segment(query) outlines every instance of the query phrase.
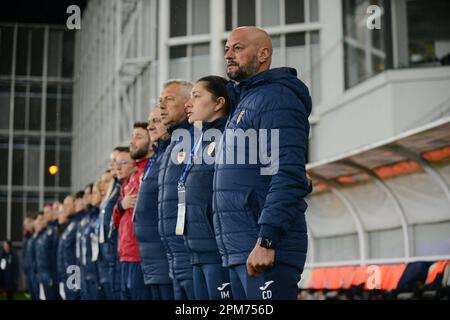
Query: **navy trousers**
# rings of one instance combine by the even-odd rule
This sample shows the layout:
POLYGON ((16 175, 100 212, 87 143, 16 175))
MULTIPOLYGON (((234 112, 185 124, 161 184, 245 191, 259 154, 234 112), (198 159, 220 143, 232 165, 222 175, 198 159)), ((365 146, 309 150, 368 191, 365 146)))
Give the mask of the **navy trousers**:
POLYGON ((122 269, 122 264, 119 258, 117 253, 116 256, 113 260, 109 262, 109 274, 113 299, 116 300, 121 300, 121 293, 122 285, 121 287, 122 269))
POLYGON ((151 300, 174 300, 173 284, 151 284, 151 285, 147 285, 150 291, 151 296, 151 300))
POLYGON ((145 285, 142 271, 141 266, 139 262, 122 262, 121 265, 122 269, 121 286, 122 284, 121 295, 122 300, 150 300, 150 292, 147 286, 145 285))
MULTIPOLYGON (((47 272, 42 272, 39 276, 39 281, 42 285, 44 290, 46 300, 58 300, 59 296, 57 290, 57 285, 58 285, 54 279, 57 277, 47 272)), ((39 284, 38 283, 38 288, 39 288, 39 284)))
POLYGON ((104 282, 100 284, 102 291, 102 293, 103 299, 108 300, 115 300, 115 296, 113 294, 112 287, 111 289, 111 284, 108 282, 104 282))
POLYGON ((84 294, 82 298, 84 300, 100 300, 101 298, 101 293, 99 289, 100 289, 98 283, 95 278, 87 278, 89 279, 85 279, 85 285, 86 287, 84 292, 82 291, 84 294))
POLYGON ((173 283, 174 299, 177 300, 195 300, 194 290, 193 285, 193 280, 189 279, 185 280, 181 280, 173 279, 173 283))
POLYGON ((302 271, 285 264, 275 264, 275 266, 259 275, 258 277, 254 278, 248 275, 246 265, 237 265, 229 268, 230 278, 233 296, 235 300, 297 300, 298 285, 297 285, 300 280, 302 271))
POLYGON ((39 300, 39 292, 36 275, 35 274, 30 272, 31 273, 27 273, 26 278, 27 288, 32 300, 39 300))
POLYGON ((220 264, 200 264, 193 266, 194 292, 196 300, 230 300, 232 297, 228 270, 220 264))

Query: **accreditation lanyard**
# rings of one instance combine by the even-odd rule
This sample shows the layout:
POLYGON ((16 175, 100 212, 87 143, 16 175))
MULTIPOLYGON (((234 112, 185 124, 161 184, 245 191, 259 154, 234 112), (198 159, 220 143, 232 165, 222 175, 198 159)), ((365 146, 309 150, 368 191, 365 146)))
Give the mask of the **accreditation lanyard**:
MULTIPOLYGON (((144 167, 143 177, 140 183, 147 178, 148 174, 153 166, 156 160, 157 154, 155 153, 147 162, 145 168, 144 167)), ((135 222, 135 217, 136 209, 137 208, 135 207, 133 211, 132 218, 132 222, 135 222)), ((138 203, 139 192, 136 201, 136 206, 139 202, 138 203)))
POLYGON ((185 187, 185 182, 189 172, 193 166, 195 157, 202 143, 203 132, 191 150, 189 158, 183 169, 183 171, 178 181, 178 185, 177 189, 178 193, 178 210, 176 227, 175 234, 178 235, 184 235, 185 220, 186 210, 185 187))
POLYGON ((144 170, 144 174, 143 179, 144 180, 147 178, 148 174, 153 166, 156 160, 157 154, 155 153, 148 161, 144 170))

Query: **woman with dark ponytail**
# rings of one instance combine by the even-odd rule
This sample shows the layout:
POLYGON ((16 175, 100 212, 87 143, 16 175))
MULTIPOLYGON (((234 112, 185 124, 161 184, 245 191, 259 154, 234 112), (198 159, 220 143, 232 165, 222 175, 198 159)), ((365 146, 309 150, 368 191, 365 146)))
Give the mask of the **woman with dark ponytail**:
POLYGON ((207 138, 209 134, 204 135, 208 130, 215 129, 214 132, 223 132, 230 108, 230 100, 227 94, 227 80, 218 76, 207 76, 198 80, 191 92, 191 98, 185 105, 185 111, 190 123, 201 123, 201 135, 194 144, 191 152, 191 156, 179 181, 179 191, 185 189, 185 203, 186 213, 183 233, 186 245, 190 253, 193 267, 194 292, 196 300, 208 300, 231 299, 231 289, 229 281, 228 269, 222 267, 222 262, 217 243, 214 230, 212 204, 214 165, 214 161, 205 161, 207 156, 214 160, 216 146, 220 141, 211 141, 207 138))

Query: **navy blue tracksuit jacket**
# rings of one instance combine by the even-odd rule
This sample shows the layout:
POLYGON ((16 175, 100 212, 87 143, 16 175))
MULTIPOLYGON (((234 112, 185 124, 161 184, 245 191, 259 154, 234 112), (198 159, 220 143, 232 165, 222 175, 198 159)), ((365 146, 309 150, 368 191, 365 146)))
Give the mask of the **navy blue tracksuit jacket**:
MULTIPOLYGON (((162 241, 166 248, 170 271, 170 275, 179 281, 192 279, 192 267, 190 263, 190 257, 184 243, 183 236, 177 235, 175 233, 177 219, 178 201, 178 193, 177 188, 178 182, 184 167, 184 163, 174 163, 171 159, 173 149, 175 153, 177 152, 177 146, 181 141, 174 138, 175 130, 180 129, 189 130, 193 136, 193 128, 186 119, 180 124, 173 126, 168 130, 171 135, 171 141, 163 155, 159 169, 158 184, 159 189, 158 200, 159 226, 159 231, 162 241)), ((189 154, 191 146, 189 146, 189 150, 185 150, 186 156, 189 154)), ((173 155, 176 160, 177 155, 173 155)))
MULTIPOLYGON (((191 165, 185 182, 186 194, 186 215, 185 238, 185 243, 191 255, 191 262, 193 265, 198 264, 221 264, 221 259, 215 237, 213 225, 212 197, 213 191, 214 163, 209 164, 202 160, 201 163, 195 163, 191 165)), ((200 153, 206 156, 214 157, 215 148, 219 141, 209 141, 203 138, 202 145, 196 153, 198 158, 200 153)), ((203 122, 202 131, 204 132, 210 129, 216 129, 223 132, 227 118, 225 117, 216 120, 210 123, 203 122)))
POLYGON ((24 240, 22 256, 23 266, 23 270, 25 274, 26 278, 27 288, 33 300, 38 300, 37 290, 36 289, 38 284, 37 283, 36 265, 35 258, 35 253, 34 255, 36 237, 34 233, 26 236, 24 240))
POLYGON ((57 255, 58 233, 57 224, 54 222, 50 222, 46 228, 39 233, 36 239, 35 250, 35 257, 39 282, 43 285, 47 299, 53 299, 57 298, 57 264, 56 259, 57 255))
POLYGON ((141 264, 144 277, 144 281, 146 285, 159 284, 173 284, 169 276, 169 268, 166 250, 162 242, 158 229, 158 174, 163 155, 170 141, 159 140, 153 156, 149 161, 148 166, 144 172, 144 175, 140 185, 138 199, 135 207, 134 218, 135 235, 139 243, 139 249, 141 260, 141 264))
MULTIPOLYGON (((235 85, 229 86, 229 94, 234 103, 235 108, 226 129, 233 133, 238 129, 244 130, 255 129, 257 136, 261 137, 261 129, 279 129, 278 145, 279 157, 271 164, 263 163, 259 156, 256 163, 236 164, 216 163, 215 169, 213 202, 215 231, 224 267, 246 264, 246 259, 256 243, 258 236, 264 236, 274 240, 276 247, 275 261, 290 265, 303 271, 307 249, 307 231, 305 219, 306 203, 303 198, 308 194, 308 184, 305 170, 306 152, 309 130, 308 117, 311 111, 311 100, 307 86, 297 78, 295 68, 276 68, 258 74, 235 85), (261 169, 272 168, 271 174, 261 174, 261 169)), ((225 133, 219 154, 226 159, 227 148, 232 149, 237 154, 235 139, 227 139, 225 133)), ((266 153, 270 155, 276 150, 271 150, 271 132, 267 131, 267 142, 258 147, 267 148, 266 153)), ((240 151, 248 158, 250 151, 247 143, 245 149, 240 151)))

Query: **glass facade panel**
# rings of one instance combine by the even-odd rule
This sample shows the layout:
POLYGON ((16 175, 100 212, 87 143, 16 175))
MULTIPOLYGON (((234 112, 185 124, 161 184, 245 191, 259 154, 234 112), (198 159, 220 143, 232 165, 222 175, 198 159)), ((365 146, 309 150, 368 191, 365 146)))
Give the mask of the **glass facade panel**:
POLYGON ((181 46, 174 46, 170 48, 170 64, 169 77, 173 79, 188 79, 188 63, 187 50, 187 46, 183 45, 181 46))
POLYGON ((285 24, 301 23, 305 22, 304 4, 304 0, 285 0, 285 24))
POLYGON ((43 72, 43 66, 44 44, 44 29, 40 28, 36 28, 31 31, 32 40, 31 43, 31 47, 30 49, 32 53, 31 55, 31 66, 30 75, 35 76, 42 76, 43 72))
POLYGON ((345 87, 349 88, 385 70, 386 68, 386 59, 385 42, 386 32, 390 32, 385 27, 384 20, 384 1, 380 0, 367 0, 363 1, 349 0, 344 0, 343 4, 344 16, 344 53, 345 75, 345 87), (377 5, 380 9, 380 24, 381 29, 369 29, 367 26, 367 8, 371 5, 377 5))
POLYGON ((237 7, 238 12, 237 21, 238 25, 236 26, 252 26, 256 24, 255 21, 256 21, 255 16, 255 0, 238 0, 238 9, 237 7))
POLYGON ((56 26, 41 26, 29 25, 5 26, 0 24, 0 168, 0 239, 4 239, 8 236, 14 241, 20 241, 22 237, 22 219, 28 212, 36 212, 44 201, 44 194, 51 195, 55 198, 69 193, 71 185, 72 125, 72 88, 74 60, 74 33, 56 26), (60 166, 60 172, 53 176, 48 173, 48 167, 51 163, 60 166), (11 75, 13 62, 12 55, 14 42, 16 43, 15 68, 15 76, 11 75), (11 216, 11 227, 7 228, 7 216, 11 216), (46 111, 46 121, 42 124, 42 114, 46 111), (47 60, 48 70, 42 70, 47 60), (10 110, 13 111, 11 125, 10 122, 10 110), (11 137, 9 135, 10 124, 12 128, 11 137), (8 196, 12 205, 7 205, 8 196), (40 192, 42 185, 46 190, 40 192), (48 47, 45 48, 46 42, 48 38, 48 47), (46 142, 41 146, 41 140, 46 142))
POLYGON ((210 23, 210 4, 209 0, 192 0, 192 34, 205 34, 209 33, 210 23))
POLYGON ((13 44, 14 32, 13 27, 3 26, 0 29, 0 75, 11 75, 12 69, 11 71, 12 62, 13 44))
POLYGON ((276 0, 261 0, 261 25, 264 26, 272 26, 279 25, 280 23, 280 1, 276 0))
POLYGON ((187 33, 187 0, 170 0, 170 37, 185 36, 187 33))
POLYGON ((0 82, 0 115, 1 113, 0 122, 0 130, 3 129, 9 129, 10 105, 10 82, 4 81, 5 82, 0 82))
POLYGON ((192 81, 195 82, 200 78, 209 74, 209 61, 210 57, 209 52, 209 44, 199 44, 197 45, 193 45, 192 50, 192 81))

